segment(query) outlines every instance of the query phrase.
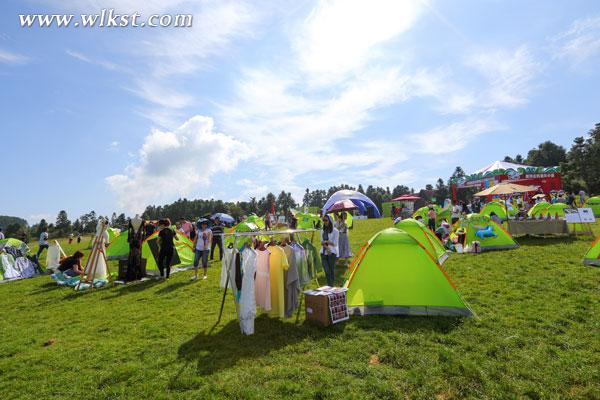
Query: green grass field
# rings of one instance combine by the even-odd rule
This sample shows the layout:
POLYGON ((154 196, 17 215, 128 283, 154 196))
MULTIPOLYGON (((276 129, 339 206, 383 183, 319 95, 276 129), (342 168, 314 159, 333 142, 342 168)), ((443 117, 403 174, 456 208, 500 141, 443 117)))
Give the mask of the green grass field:
MULTIPOLYGON (((256 318, 256 335, 247 337, 241 336, 231 295, 227 299, 222 322, 215 328, 222 292, 218 287, 219 263, 212 264, 207 281, 190 282, 191 272, 176 273, 168 282, 151 281, 81 293, 55 286, 48 275, 0 285, 1 310, 0 327, 0 398, 72 398, 83 399, 114 398, 212 398, 375 399, 530 398, 535 399, 600 398, 600 268, 583 268, 581 260, 591 241, 590 237, 578 239, 520 239, 520 249, 472 255, 452 255, 444 266, 479 318, 401 317, 353 317, 349 322, 323 329, 291 319, 282 321, 262 316, 256 318)), ((354 252, 375 232, 392 224, 390 219, 358 221, 350 234, 354 252)), ((64 244, 64 249, 71 254, 77 247, 64 244)), ((344 270, 340 267, 338 284, 342 284, 344 270)))

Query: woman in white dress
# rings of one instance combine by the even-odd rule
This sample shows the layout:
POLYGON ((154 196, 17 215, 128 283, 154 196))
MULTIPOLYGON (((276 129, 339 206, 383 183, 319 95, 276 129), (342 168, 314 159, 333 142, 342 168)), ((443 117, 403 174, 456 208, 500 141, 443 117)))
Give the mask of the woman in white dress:
POLYGON ((348 227, 345 221, 346 219, 346 214, 347 213, 343 212, 339 214, 336 226, 339 232, 339 254, 338 258, 344 260, 352 257, 352 253, 350 248, 348 234, 348 227))

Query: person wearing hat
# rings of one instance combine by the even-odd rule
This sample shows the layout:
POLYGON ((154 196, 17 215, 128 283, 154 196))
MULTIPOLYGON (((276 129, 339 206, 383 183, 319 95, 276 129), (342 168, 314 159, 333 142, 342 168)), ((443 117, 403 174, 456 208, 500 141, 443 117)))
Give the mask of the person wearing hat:
POLYGON ((456 231, 456 243, 459 244, 460 244, 464 247, 466 239, 466 230, 462 227, 456 231))
POLYGON ((210 228, 208 228, 208 220, 202 217, 197 224, 199 228, 196 236, 194 240, 194 248, 195 252, 194 265, 194 276, 190 279, 194 281, 198 279, 198 267, 201 259, 202 260, 203 274, 203 279, 207 279, 208 259, 212 242, 212 232, 210 228))

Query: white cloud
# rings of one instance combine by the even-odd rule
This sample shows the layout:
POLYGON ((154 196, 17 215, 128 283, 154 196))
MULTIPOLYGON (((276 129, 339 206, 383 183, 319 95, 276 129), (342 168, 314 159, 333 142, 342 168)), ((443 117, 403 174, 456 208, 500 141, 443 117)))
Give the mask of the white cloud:
POLYGON ((555 37, 551 40, 554 48, 554 58, 563 58, 571 60, 575 64, 579 64, 600 54, 600 16, 596 16, 577 20, 573 22, 568 30, 555 37))
POLYGON ((242 143, 222 133, 215 132, 213 121, 210 117, 195 116, 173 131, 154 130, 145 138, 137 163, 128 167, 123 174, 114 175, 106 178, 107 184, 116 195, 120 206, 132 213, 141 213, 146 205, 161 201, 170 201, 179 196, 185 196, 197 190, 208 187, 215 174, 228 172, 235 168, 245 153, 242 143))
POLYGON ((113 152, 118 150, 119 146, 119 141, 112 141, 109 145, 107 150, 113 152))
POLYGON ((16 53, 3 49, 0 48, 0 63, 12 65, 23 64, 27 62, 28 58, 20 54, 16 53))
POLYGON ((463 148, 472 141, 477 139, 480 135, 500 130, 503 127, 489 119, 482 118, 478 119, 470 119, 460 122, 453 123, 447 126, 443 126, 437 127, 425 132, 411 135, 410 139, 412 148, 419 152, 427 154, 446 154, 457 151, 463 148))
POLYGON ((296 35, 295 45, 301 70, 312 74, 311 79, 325 83, 355 72, 377 56, 378 46, 387 42, 411 28, 417 19, 421 8, 420 1, 375 0, 367 2, 360 0, 331 0, 319 2, 304 24, 302 28, 296 35))
POLYGON ((513 51, 501 50, 481 53, 472 57, 469 62, 474 67, 489 80, 489 88, 479 100, 483 106, 488 108, 505 107, 513 107, 521 105, 527 102, 532 89, 531 85, 534 78, 541 68, 541 66, 534 58, 527 46, 523 45, 513 51))
POLYGON ((64 51, 70 56, 80 61, 101 66, 102 67, 109 70, 117 70, 118 66, 111 62, 104 60, 93 60, 82 53, 68 49, 64 51))

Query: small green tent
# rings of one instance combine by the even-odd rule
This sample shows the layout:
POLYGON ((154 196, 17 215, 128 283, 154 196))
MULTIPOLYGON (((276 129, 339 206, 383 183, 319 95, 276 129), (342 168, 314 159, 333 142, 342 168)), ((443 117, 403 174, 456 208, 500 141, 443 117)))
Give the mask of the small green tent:
POLYGON ((537 203, 527 212, 528 216, 534 218, 541 217, 545 217, 547 214, 547 210, 551 205, 550 203, 543 201, 538 203, 537 203))
POLYGON ((599 235, 593 243, 591 247, 585 255, 583 261, 584 265, 596 266, 600 266, 600 237, 599 235))
POLYGON ((569 208, 571 207, 564 203, 554 203, 556 204, 551 204, 546 210, 545 214, 548 216, 556 218, 557 217, 563 218, 565 217, 565 213, 564 209, 569 208))
POLYGON ((11 246, 21 251, 21 253, 25 255, 29 253, 30 250, 26 243, 23 242, 17 239, 11 238, 7 238, 0 240, 0 250, 6 246, 11 246))
MULTIPOLYGON (((452 211, 451 207, 443 208, 439 206, 434 204, 433 207, 436 212, 436 227, 440 227, 442 219, 446 219, 448 223, 451 221, 452 211)), ((417 217, 421 217, 424 224, 427 224, 429 218, 428 217, 429 206, 425 206, 418 209, 413 213, 412 218, 416 219, 417 217)))
POLYGON ((497 201, 490 201, 484 205, 484 206, 481 210, 481 215, 491 216, 492 212, 496 214, 500 219, 504 220, 508 219, 507 211, 505 205, 497 201))
POLYGON ((296 212, 295 217, 297 220, 297 229, 313 229, 319 223, 320 219, 318 215, 310 213, 296 212))
POLYGON ((357 255, 357 260, 345 285, 348 290, 347 302, 350 313, 362 315, 380 314, 395 315, 431 315, 454 316, 471 316, 472 312, 462 299, 446 273, 431 254, 416 240, 405 231, 395 228, 389 228, 376 233, 357 255))
MULTIPOLYGON (((194 256, 193 243, 186 235, 178 233, 175 242, 175 253, 172 262, 172 267, 181 267, 193 265, 194 256)), ((142 245, 142 257, 146 259, 146 270, 149 272, 157 270, 158 248, 157 240, 159 231, 157 231, 145 239, 142 245)), ((129 253, 128 232, 126 231, 117 237, 115 241, 111 243, 107 249, 107 259, 127 259, 129 253)))
MULTIPOLYGON (((257 225, 255 223, 249 222, 246 220, 238 224, 234 227, 227 231, 228 234, 235 233, 242 233, 259 231, 261 228, 257 225)), ((233 235, 225 236, 224 244, 226 247, 233 244, 234 240, 235 239, 233 235)), ((238 238, 237 245, 240 246, 245 243, 252 239, 248 236, 242 238, 238 238)))
POLYGON ((400 220, 395 225, 395 227, 404 231, 410 235, 428 250, 431 254, 435 256, 439 263, 442 264, 448 258, 449 252, 444 247, 436 235, 431 232, 424 224, 414 219, 409 218, 409 219, 400 220))
POLYGON ((264 218, 260 217, 255 214, 251 214, 241 223, 251 223, 255 225, 260 229, 264 229, 265 225, 264 218))
POLYGON ((109 227, 108 229, 107 227, 107 232, 109 236, 109 243, 111 243, 120 235, 121 231, 120 229, 116 228, 109 227))
POLYGON ((584 207, 586 208, 590 208, 594 211, 593 212, 596 217, 600 217, 600 196, 593 196, 595 197, 590 197, 586 202, 584 207))
POLYGON ((492 250, 513 249, 519 246, 507 231, 488 217, 484 215, 473 213, 459 220, 453 227, 455 231, 462 228, 466 231, 465 245, 471 247, 473 241, 479 241, 482 251, 492 250))

